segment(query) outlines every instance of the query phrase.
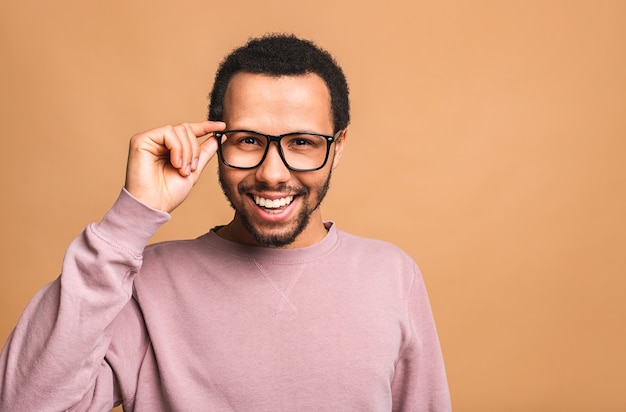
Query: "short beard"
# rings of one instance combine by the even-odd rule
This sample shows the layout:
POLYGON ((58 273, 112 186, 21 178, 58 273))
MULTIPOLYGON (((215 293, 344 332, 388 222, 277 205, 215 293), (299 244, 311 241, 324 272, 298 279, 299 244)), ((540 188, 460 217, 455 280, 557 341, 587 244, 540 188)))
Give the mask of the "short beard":
MULTIPOLYGON (((263 234, 253 225, 242 204, 239 210, 234 204, 232 198, 230 189, 226 187, 222 174, 222 169, 218 167, 219 182, 223 192, 226 197, 238 216, 243 226, 260 246, 265 247, 282 248, 294 243, 298 237, 307 227, 310 221, 310 216, 315 210, 319 208, 329 189, 331 180, 332 170, 330 171, 326 180, 319 190, 317 202, 312 209, 309 205, 308 201, 304 201, 302 209, 296 219, 296 227, 288 232, 284 233, 263 234)), ((249 186, 242 186, 241 183, 238 187, 238 191, 242 198, 247 197, 246 193, 253 188, 249 186)), ((310 194, 310 190, 302 189, 296 191, 303 199, 310 194)), ((259 191, 263 191, 268 186, 258 185, 254 188, 259 191)), ((285 191, 289 188, 285 186, 278 189, 285 191)))

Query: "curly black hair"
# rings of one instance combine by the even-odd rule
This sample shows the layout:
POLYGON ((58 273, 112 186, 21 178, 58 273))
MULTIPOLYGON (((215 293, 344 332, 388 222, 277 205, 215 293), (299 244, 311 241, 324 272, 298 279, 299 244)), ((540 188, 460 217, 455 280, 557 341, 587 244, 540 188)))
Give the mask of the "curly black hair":
POLYGON ((223 102, 228 85, 233 75, 239 72, 248 72, 273 76, 294 75, 300 75, 312 73, 319 75, 326 83, 330 93, 335 133, 348 125, 350 119, 349 92, 347 82, 342 69, 328 52, 320 48, 310 41, 302 39, 290 34, 270 34, 265 36, 249 40, 247 44, 236 49, 223 60, 218 69, 210 96, 208 120, 221 121, 223 117, 223 102))

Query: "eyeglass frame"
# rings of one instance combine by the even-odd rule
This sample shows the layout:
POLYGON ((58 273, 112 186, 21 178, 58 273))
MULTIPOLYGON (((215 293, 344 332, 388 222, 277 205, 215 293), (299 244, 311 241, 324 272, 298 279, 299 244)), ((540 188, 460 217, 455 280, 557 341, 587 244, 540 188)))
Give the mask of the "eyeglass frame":
POLYGON ((218 144, 218 156, 221 162, 226 166, 237 169, 244 170, 251 170, 259 167, 265 160, 272 142, 276 143, 279 155, 283 163, 289 170, 297 172, 310 172, 322 169, 327 163, 332 143, 338 141, 340 137, 345 131, 345 129, 338 130, 334 135, 330 135, 313 132, 291 132, 279 135, 273 135, 262 133, 256 131, 244 129, 229 129, 227 130, 217 131, 212 133, 216 139, 218 144), (280 141, 285 137, 299 134, 303 134, 324 137, 327 143, 326 150, 326 154, 322 165, 316 168, 310 169, 301 169, 290 166, 286 160, 280 141), (257 135, 263 136, 269 141, 260 160, 256 165, 247 167, 236 166, 232 165, 225 160, 222 151, 222 144, 221 139, 222 135, 235 132, 244 132, 253 133, 257 135))

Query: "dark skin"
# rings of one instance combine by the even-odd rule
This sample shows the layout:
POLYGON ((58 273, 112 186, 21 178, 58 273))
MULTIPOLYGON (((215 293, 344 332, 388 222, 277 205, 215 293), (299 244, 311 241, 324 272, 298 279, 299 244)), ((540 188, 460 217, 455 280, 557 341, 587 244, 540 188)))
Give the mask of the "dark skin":
MULTIPOLYGON (((218 232, 221 237, 240 243, 268 246, 259 242, 259 236, 290 240, 285 244, 276 243, 273 247, 305 247, 319 242, 326 234, 319 206, 331 171, 338 165, 345 147, 345 133, 332 146, 329 161, 322 169, 312 172, 293 172, 286 167, 280 158, 276 146, 272 145, 265 161, 258 168, 250 170, 233 169, 220 164, 220 180, 235 211, 234 219, 218 232), (271 210, 255 204, 255 196, 270 200, 293 197, 289 204, 271 210), (297 222, 304 217, 307 221, 303 228, 297 222)), ((131 139, 125 188, 140 201, 153 208, 170 213, 184 201, 199 178, 202 171, 217 151, 217 142, 212 138, 199 142, 199 138, 225 128, 225 123, 205 121, 158 128, 137 134, 131 139)), ((308 131, 329 134, 333 134, 333 123, 329 92, 323 80, 315 74, 275 77, 239 72, 231 80, 224 100, 224 120, 228 127, 255 130, 272 135, 298 131, 308 131)))

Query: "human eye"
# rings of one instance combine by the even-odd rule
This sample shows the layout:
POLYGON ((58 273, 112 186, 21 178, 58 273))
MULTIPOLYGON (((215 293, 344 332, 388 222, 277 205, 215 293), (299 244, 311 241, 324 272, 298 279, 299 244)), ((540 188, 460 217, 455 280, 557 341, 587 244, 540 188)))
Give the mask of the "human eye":
POLYGON ((306 134, 295 134, 284 137, 286 138, 287 147, 291 148, 295 150, 303 150, 314 149, 320 146, 323 142, 324 138, 319 136, 306 134))
POLYGON ((252 132, 240 131, 236 132, 230 132, 228 135, 228 140, 230 144, 235 146, 243 150, 250 150, 255 149, 260 147, 264 147, 265 143, 265 138, 252 132))
POLYGON ((261 142, 259 142, 258 138, 257 138, 250 136, 244 136, 240 141, 241 144, 248 145, 257 145, 261 142))

